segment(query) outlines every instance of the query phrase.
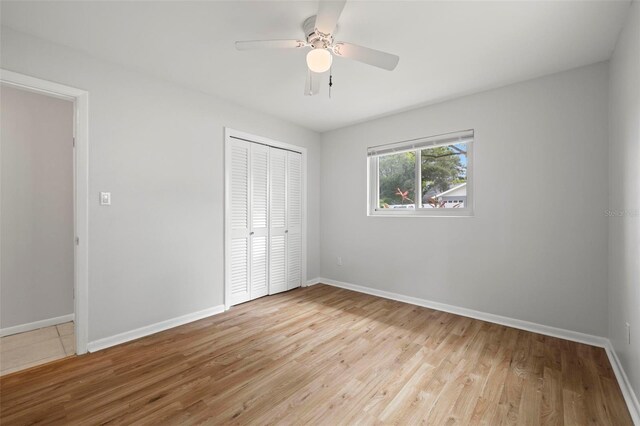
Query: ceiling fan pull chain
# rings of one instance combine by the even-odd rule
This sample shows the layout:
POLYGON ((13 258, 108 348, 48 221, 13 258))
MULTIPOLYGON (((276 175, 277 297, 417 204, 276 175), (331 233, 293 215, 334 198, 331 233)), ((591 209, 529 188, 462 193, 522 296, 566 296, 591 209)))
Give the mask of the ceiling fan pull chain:
POLYGON ((332 66, 330 69, 329 86, 329 98, 331 98, 331 89, 333 84, 332 79, 332 66))

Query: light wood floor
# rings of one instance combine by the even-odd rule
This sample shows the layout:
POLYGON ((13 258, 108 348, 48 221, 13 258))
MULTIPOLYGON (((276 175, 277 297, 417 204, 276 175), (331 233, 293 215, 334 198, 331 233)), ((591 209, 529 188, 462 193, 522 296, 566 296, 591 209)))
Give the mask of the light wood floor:
POLYGON ((2 425, 39 423, 56 424, 195 424, 402 424, 570 424, 631 425, 631 419, 605 353, 602 349, 322 285, 318 285, 252 301, 219 315, 89 355, 75 357, 0 378, 2 425))

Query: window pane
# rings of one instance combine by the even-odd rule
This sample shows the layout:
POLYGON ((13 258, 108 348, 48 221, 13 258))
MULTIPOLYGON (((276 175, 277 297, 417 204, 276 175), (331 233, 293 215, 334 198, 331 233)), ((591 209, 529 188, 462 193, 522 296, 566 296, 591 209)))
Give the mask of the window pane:
POLYGON ((400 209, 415 208, 415 185, 416 177, 415 173, 416 165, 416 151, 382 156, 379 159, 378 167, 379 179, 379 208, 388 209, 400 209))
POLYGON ((421 191, 423 208, 467 208, 467 143, 460 143, 446 146, 428 148, 421 150, 421 191))

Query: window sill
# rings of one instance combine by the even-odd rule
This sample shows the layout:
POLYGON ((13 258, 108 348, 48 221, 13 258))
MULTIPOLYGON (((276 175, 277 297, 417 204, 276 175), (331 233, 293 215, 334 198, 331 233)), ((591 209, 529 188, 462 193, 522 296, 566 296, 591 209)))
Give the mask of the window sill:
POLYGON ((475 217, 474 213, 472 209, 413 209, 411 210, 394 210, 390 211, 384 210, 376 210, 368 212, 368 216, 373 217, 475 217))

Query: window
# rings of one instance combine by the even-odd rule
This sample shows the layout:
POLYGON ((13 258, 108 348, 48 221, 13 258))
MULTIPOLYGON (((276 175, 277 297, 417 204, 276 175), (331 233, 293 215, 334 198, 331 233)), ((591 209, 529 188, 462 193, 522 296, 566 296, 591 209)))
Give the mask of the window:
POLYGON ((369 176, 369 215, 377 215, 472 216, 472 148, 474 134, 473 130, 454 133, 368 148, 369 176))

